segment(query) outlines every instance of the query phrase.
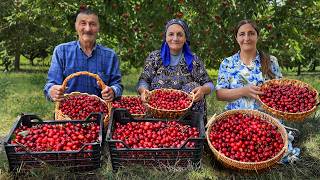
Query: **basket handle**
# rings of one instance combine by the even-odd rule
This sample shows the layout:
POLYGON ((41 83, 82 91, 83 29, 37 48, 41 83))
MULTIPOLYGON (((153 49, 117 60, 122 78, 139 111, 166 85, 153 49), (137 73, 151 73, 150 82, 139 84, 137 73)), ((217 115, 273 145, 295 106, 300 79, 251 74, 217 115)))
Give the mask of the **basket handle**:
POLYGON ((84 75, 85 75, 95 78, 97 80, 98 84, 101 88, 102 90, 106 88, 106 85, 105 84, 99 76, 99 75, 85 71, 81 71, 71 74, 65 78, 65 79, 62 84, 62 89, 65 90, 67 85, 67 82, 71 79, 77 76, 84 75))
POLYGON ((211 123, 215 120, 216 114, 214 114, 210 119, 205 126, 207 129, 211 123))

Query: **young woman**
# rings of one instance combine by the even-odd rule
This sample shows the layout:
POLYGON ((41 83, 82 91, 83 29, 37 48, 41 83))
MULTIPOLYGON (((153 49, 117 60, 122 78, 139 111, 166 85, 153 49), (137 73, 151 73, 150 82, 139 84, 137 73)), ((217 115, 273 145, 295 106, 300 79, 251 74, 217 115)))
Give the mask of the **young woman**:
MULTIPOLYGON (((234 55, 224 59, 220 66, 216 88, 217 90, 217 100, 229 101, 225 109, 227 110, 238 109, 259 109, 260 105, 257 99, 258 94, 263 94, 259 87, 260 84, 269 79, 275 79, 282 78, 281 71, 276 58, 274 56, 270 56, 263 52, 257 49, 257 42, 259 39, 259 31, 255 23, 250 20, 241 20, 235 28, 234 35, 236 40, 240 48, 240 50, 234 55)), ((294 138, 291 134, 299 135, 299 130, 285 126, 284 126, 289 132, 289 142, 288 151, 281 161, 283 163, 293 163, 297 160, 301 149, 292 147, 292 142, 294 138)))
POLYGON ((216 88, 217 90, 217 99, 230 102, 226 105, 226 110, 237 109, 258 109, 260 106, 257 100, 257 95, 262 94, 258 86, 268 79, 283 78, 277 60, 274 56, 270 56, 263 52, 257 49, 257 42, 259 39, 259 31, 255 23, 249 20, 241 20, 235 29, 234 35, 239 45, 240 49, 236 54, 224 59, 220 66, 216 88))

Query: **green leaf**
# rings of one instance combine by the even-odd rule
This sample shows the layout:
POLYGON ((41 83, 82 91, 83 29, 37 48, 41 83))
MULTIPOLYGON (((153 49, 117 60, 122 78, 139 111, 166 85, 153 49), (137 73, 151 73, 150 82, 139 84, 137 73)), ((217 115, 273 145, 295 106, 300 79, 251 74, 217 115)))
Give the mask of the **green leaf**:
POLYGON ((29 131, 28 130, 22 131, 17 134, 20 135, 24 137, 26 137, 29 133, 29 131))

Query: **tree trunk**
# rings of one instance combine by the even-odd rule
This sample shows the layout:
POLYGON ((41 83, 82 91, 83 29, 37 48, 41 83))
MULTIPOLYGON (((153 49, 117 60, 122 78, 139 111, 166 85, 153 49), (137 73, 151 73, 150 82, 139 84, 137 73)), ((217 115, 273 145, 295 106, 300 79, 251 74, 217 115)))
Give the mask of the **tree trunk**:
POLYGON ((318 59, 314 60, 312 66, 311 71, 314 72, 315 72, 317 64, 317 60, 318 59))
POLYGON ((20 52, 18 51, 15 52, 14 68, 15 71, 19 71, 20 69, 20 52))
POLYGON ((298 77, 301 73, 301 63, 298 63, 298 68, 297 75, 298 77))
POLYGON ((32 57, 30 60, 31 66, 34 66, 34 59, 32 57))

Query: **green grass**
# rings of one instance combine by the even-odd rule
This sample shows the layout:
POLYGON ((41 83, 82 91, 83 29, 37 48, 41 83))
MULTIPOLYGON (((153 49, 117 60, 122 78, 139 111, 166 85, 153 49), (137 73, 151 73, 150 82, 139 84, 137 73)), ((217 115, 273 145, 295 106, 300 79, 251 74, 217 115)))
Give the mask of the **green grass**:
MULTIPOLYGON (((320 175, 319 166, 320 168, 320 111, 318 110, 316 114, 305 121, 301 123, 287 123, 288 125, 299 129, 302 133, 297 145, 301 148, 302 152, 300 161, 293 165, 281 165, 263 172, 242 172, 234 171, 224 168, 212 158, 213 156, 210 151, 205 152, 202 159, 202 168, 198 170, 191 169, 187 170, 172 169, 171 171, 167 171, 154 169, 148 169, 144 167, 136 166, 127 167, 117 172, 112 172, 110 160, 106 156, 104 159, 103 167, 96 171, 75 173, 67 172, 54 168, 49 167, 41 170, 33 170, 30 179, 77 179, 85 177, 95 179, 177 179, 317 179, 320 175)), ((54 110, 54 104, 45 99, 43 93, 43 87, 46 77, 45 68, 41 67, 40 70, 33 73, 26 71, 19 73, 0 73, 0 115, 1 119, 0 128, 0 137, 7 135, 18 115, 22 112, 35 113, 45 120, 52 119, 54 110)), ((136 94, 135 87, 139 75, 140 69, 136 69, 131 71, 128 75, 124 75, 122 80, 125 87, 124 94, 129 95, 136 94)), ((284 77, 299 79, 310 84, 320 92, 320 80, 318 72, 311 74, 305 73, 300 77, 295 76, 293 72, 286 72, 284 77)), ((207 97, 208 113, 209 118, 215 113, 220 114, 223 110, 225 102, 216 101, 214 93, 207 97)), ((0 179, 8 179, 12 178, 12 174, 8 173, 8 166, 5 155, 2 151, 0 154, 0 179)), ((210 70, 209 74, 216 82, 217 73, 215 70, 210 70)), ((27 69, 23 65, 21 69, 27 69)))

